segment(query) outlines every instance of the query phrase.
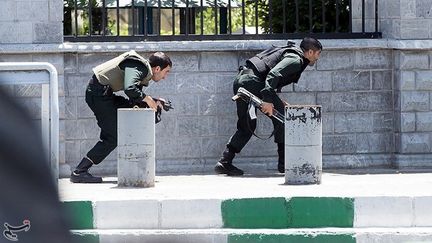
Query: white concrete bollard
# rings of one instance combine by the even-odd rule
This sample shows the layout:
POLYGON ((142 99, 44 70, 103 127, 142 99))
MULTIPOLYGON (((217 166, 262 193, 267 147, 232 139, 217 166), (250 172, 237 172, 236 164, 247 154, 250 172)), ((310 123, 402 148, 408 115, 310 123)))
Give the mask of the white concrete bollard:
POLYGON ((118 186, 133 187, 153 187, 155 180, 155 113, 152 109, 130 108, 125 108, 123 109, 118 109, 118 186))
POLYGON ((286 107, 285 136, 285 184, 320 184, 322 171, 322 133, 321 106, 290 105, 286 107))

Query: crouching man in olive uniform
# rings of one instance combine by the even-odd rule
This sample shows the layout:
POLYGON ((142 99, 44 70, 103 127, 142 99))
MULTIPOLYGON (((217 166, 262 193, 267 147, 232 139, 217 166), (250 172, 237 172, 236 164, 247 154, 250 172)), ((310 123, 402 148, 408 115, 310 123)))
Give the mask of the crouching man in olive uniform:
MULTIPOLYGON (((246 61, 246 65, 241 67, 240 71, 234 81, 233 85, 234 95, 241 86, 265 102, 261 107, 261 111, 268 115, 272 120, 274 128, 274 140, 277 145, 278 157, 278 171, 284 174, 284 125, 273 117, 273 108, 283 114, 285 113, 284 108, 288 103, 280 99, 277 94, 283 87, 292 83, 297 83, 302 73, 307 66, 313 66, 320 56, 322 50, 322 46, 320 42, 313 38, 307 37, 302 40, 300 46, 296 46, 293 42, 288 42, 287 46, 278 51, 273 47, 260 53, 246 61)), ((243 171, 232 164, 235 154, 240 152, 250 139, 256 127, 256 119, 250 117, 248 110, 250 105, 241 99, 236 99, 238 121, 237 122, 237 130, 227 143, 226 148, 215 168, 216 174, 226 174, 229 176, 238 176, 243 175, 243 171)))
POLYGON ((70 182, 79 183, 98 183, 102 182, 102 178, 91 175, 88 171, 92 165, 96 165, 103 161, 117 146, 117 109, 132 107, 136 104, 144 102, 152 109, 156 111, 161 104, 153 100, 150 96, 145 94, 142 90, 143 86, 148 86, 150 80, 157 82, 166 78, 172 66, 172 62, 168 56, 161 52, 157 52, 151 55, 148 60, 139 55, 134 51, 130 51, 97 66, 93 70, 94 74, 90 80, 86 90, 86 102, 95 115, 97 120, 97 124, 101 128, 100 139, 81 161, 71 175, 70 182), (123 90, 129 99, 113 94, 114 92, 123 90))

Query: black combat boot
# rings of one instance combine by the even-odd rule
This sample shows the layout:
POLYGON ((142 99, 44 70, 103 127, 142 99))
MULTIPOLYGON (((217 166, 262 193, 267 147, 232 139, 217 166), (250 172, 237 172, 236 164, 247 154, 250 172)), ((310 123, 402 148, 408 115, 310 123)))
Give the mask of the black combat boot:
POLYGON ((232 165, 232 161, 235 156, 235 151, 231 148, 228 145, 227 147, 223 153, 223 154, 219 161, 216 165, 215 168, 215 172, 218 174, 226 174, 229 176, 240 176, 244 174, 244 172, 240 169, 232 165))
POLYGON ((84 158, 82 160, 76 168, 72 173, 70 179, 71 182, 76 183, 100 183, 102 182, 102 178, 93 176, 88 172, 89 168, 94 164, 89 160, 90 159, 84 158))
POLYGON ((280 173, 284 173, 285 171, 285 150, 284 143, 279 143, 277 144, 278 148, 278 170, 280 173))

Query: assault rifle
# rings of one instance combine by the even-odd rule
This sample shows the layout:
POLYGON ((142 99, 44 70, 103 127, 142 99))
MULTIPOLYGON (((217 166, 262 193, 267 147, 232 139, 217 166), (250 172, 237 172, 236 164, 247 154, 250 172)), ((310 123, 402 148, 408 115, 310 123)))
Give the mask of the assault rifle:
MULTIPOLYGON (((235 101, 240 98, 245 101, 245 102, 250 103, 260 110, 261 110, 262 105, 264 102, 259 98, 247 90, 242 87, 240 87, 237 92, 237 94, 232 97, 232 100, 235 101)), ((280 112, 273 108, 273 114, 272 116, 277 120, 283 124, 285 119, 283 114, 280 113, 280 112)))

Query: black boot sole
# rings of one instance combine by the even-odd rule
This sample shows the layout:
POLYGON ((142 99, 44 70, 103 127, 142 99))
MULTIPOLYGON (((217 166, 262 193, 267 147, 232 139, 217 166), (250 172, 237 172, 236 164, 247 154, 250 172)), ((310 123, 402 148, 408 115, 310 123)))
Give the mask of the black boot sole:
POLYGON ((230 170, 226 169, 222 163, 218 162, 215 167, 214 169, 217 174, 226 174, 228 176, 241 176, 245 173, 244 172, 238 169, 239 170, 230 170))
POLYGON ((84 177, 84 178, 79 176, 71 175, 70 180, 73 183, 102 183, 103 179, 99 177, 87 178, 89 177, 84 177))

